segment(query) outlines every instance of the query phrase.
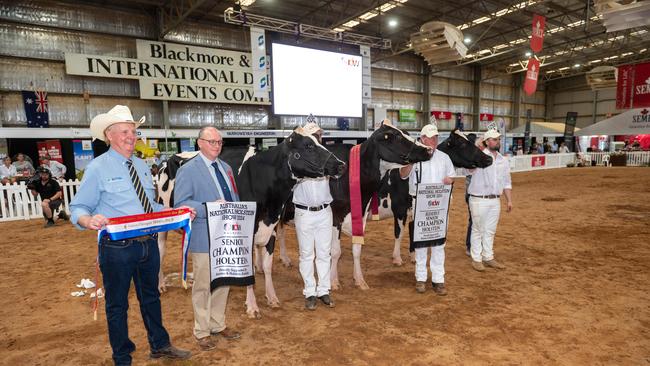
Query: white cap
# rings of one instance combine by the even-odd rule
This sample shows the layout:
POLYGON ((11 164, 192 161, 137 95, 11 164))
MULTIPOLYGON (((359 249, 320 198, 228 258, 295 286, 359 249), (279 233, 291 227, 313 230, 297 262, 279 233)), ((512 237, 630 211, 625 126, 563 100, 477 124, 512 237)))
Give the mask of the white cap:
POLYGON ((309 122, 303 126, 303 131, 308 135, 312 135, 321 131, 323 130, 314 122, 309 122))
POLYGON ((483 139, 486 140, 490 138, 498 138, 501 136, 499 132, 497 130, 493 129, 488 129, 484 134, 483 139))
POLYGON ((429 138, 439 135, 438 130, 436 126, 432 124, 426 124, 422 129, 420 133, 421 136, 425 136, 429 138))

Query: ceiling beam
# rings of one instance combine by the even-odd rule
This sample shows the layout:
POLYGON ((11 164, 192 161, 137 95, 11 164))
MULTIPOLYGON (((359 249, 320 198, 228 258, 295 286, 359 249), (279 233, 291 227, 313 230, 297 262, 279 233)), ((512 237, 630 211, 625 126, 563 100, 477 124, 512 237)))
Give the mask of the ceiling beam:
POLYGON ((167 6, 162 8, 162 14, 161 12, 162 20, 161 29, 159 33, 159 39, 163 39, 165 35, 182 23, 190 14, 201 6, 206 0, 171 0, 167 6))

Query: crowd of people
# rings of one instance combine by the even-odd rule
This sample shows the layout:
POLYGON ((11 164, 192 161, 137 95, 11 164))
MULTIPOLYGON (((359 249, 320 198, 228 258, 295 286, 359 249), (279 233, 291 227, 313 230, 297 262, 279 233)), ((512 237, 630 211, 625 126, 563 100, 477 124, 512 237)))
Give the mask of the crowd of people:
POLYGON ((545 141, 547 142, 535 142, 531 144, 527 151, 524 151, 524 147, 521 143, 511 146, 508 152, 513 155, 538 154, 570 153, 570 150, 563 141, 559 145, 556 140, 551 142, 545 141))
MULTIPOLYGON (((0 184, 11 184, 23 181, 35 180, 37 171, 31 159, 26 155, 22 153, 18 153, 13 160, 9 155, 4 156, 0 168, 0 184)), ((46 168, 54 179, 61 181, 65 179, 65 175, 67 171, 67 166, 53 159, 47 154, 40 157, 42 163, 36 167, 39 168, 46 168)))

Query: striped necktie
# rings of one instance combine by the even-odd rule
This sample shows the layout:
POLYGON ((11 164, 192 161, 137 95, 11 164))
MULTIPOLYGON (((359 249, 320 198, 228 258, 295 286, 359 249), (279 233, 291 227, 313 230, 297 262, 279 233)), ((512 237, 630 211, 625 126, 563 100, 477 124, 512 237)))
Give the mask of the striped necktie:
POLYGON ((225 179, 218 166, 218 162, 213 162, 212 165, 215 171, 215 174, 223 194, 223 197, 225 201, 231 202, 233 201, 232 197, 231 192, 225 179))
POLYGON ((130 158, 126 163, 129 170, 129 174, 137 195, 140 202, 143 208, 145 213, 152 213, 153 211, 151 205, 144 189, 141 183, 135 168, 130 158))

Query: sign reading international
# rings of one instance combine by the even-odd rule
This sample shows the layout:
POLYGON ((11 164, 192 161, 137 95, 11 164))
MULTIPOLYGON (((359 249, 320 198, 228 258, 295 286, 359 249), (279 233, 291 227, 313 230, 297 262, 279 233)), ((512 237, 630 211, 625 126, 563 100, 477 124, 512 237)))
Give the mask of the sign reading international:
POLYGON ((221 286, 246 286, 254 284, 253 257, 253 245, 256 202, 208 202, 206 205, 208 221, 209 249, 211 281, 211 291, 221 286))
POLYGON ((136 43, 137 51, 137 59, 130 58, 70 53, 65 53, 66 73, 75 75, 139 80, 140 94, 141 99, 241 104, 251 104, 266 105, 270 104, 268 97, 264 98, 256 97, 252 64, 251 53, 143 40, 137 39, 136 43))
POLYGON ((446 239, 448 220, 448 210, 452 187, 451 185, 439 184, 418 184, 414 217, 414 231, 413 235, 414 247, 418 247, 418 242, 428 242, 434 245, 439 245, 444 243, 446 239))

